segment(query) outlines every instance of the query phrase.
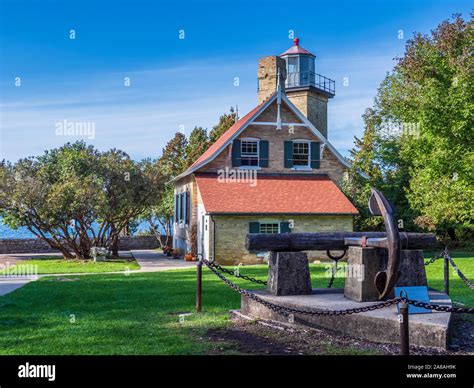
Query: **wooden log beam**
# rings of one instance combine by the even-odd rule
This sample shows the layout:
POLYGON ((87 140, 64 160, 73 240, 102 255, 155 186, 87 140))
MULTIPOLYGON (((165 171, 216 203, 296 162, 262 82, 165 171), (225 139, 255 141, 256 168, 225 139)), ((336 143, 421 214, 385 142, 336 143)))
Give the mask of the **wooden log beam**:
MULTIPOLYGON (((317 233, 293 233, 271 234, 247 234, 246 241, 246 249, 250 251, 268 251, 283 252, 288 251, 329 250, 343 250, 347 247, 344 243, 344 239, 350 237, 385 238, 386 232, 319 232, 317 233)), ((401 249, 423 249, 434 248, 436 244, 436 239, 434 234, 400 232, 401 244, 401 249)))

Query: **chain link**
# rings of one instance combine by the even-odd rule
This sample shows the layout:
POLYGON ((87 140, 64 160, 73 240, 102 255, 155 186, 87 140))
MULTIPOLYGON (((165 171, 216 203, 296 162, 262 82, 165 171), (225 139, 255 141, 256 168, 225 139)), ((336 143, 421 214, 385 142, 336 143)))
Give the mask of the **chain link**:
POLYGON ((339 260, 335 260, 334 264, 333 265, 331 277, 328 284, 327 288, 332 288, 337 272, 338 268, 337 269, 338 261, 339 260))
POLYGON ((298 309, 282 306, 265 300, 254 293, 248 291, 241 288, 226 278, 217 270, 216 265, 203 260, 204 264, 218 277, 231 288, 238 292, 239 294, 243 295, 276 312, 286 316, 294 314, 299 314, 315 316, 317 315, 322 316, 326 316, 345 315, 363 312, 372 311, 378 309, 384 308, 402 301, 402 298, 391 299, 374 305, 342 310, 308 310, 298 309))
MULTIPOLYGON (((243 289, 229 280, 218 271, 223 267, 216 264, 203 260, 203 263, 221 280, 232 289, 254 301, 270 309, 287 317, 291 315, 296 314, 315 316, 339 316, 371 311, 388 307, 401 302, 405 302, 414 306, 442 312, 474 314, 474 308, 462 308, 438 305, 423 302, 409 299, 405 297, 400 297, 387 300, 373 305, 356 308, 339 310, 309 310, 292 308, 275 304, 264 299, 253 293, 243 289)), ((233 271, 223 270, 227 273, 233 271)))
POLYGON ((459 269, 453 260, 446 251, 446 257, 456 273, 461 279, 470 289, 474 289, 474 285, 459 269))
POLYGON ((441 253, 425 262, 424 265, 427 266, 444 257, 445 251, 442 251, 441 253))
POLYGON ((238 272, 230 270, 221 266, 218 264, 209 262, 205 262, 208 267, 210 265, 220 271, 228 274, 232 276, 246 280, 258 284, 263 285, 267 285, 267 282, 262 280, 257 279, 246 275, 242 275, 238 272))

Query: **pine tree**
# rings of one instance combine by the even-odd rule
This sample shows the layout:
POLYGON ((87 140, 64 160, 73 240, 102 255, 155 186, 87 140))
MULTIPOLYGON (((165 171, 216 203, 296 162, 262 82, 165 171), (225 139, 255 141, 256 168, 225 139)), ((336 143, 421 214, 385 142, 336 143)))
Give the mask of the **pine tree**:
POLYGON ((237 121, 237 113, 232 106, 229 113, 220 116, 218 124, 213 127, 209 135, 211 144, 213 143, 225 132, 237 121))
POLYGON ((186 150, 186 166, 189 167, 206 151, 210 144, 209 137, 208 138, 207 130, 201 127, 195 127, 191 133, 188 140, 186 150))

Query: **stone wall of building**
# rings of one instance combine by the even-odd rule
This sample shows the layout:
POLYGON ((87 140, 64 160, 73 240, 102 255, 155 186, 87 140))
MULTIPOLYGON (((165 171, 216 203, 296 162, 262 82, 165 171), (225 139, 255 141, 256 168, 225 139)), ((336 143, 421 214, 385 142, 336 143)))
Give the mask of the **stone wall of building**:
POLYGON ((285 60, 277 56, 269 56, 260 58, 258 66, 258 103, 261 104, 266 100, 277 90, 278 80, 278 73, 280 76, 280 84, 284 90, 286 74, 286 65, 285 60))
POLYGON ((198 211, 197 206, 199 202, 198 195, 198 187, 194 175, 190 174, 177 182, 175 182, 175 194, 181 193, 187 191, 191 194, 191 202, 190 207, 191 213, 189 221, 189 224, 173 222, 174 233, 173 248, 177 250, 182 256, 192 249, 191 236, 194 230, 197 232, 197 213, 198 211))
MULTIPOLYGON (((249 231, 249 222, 254 221, 264 221, 268 219, 264 218, 258 218, 255 216, 213 216, 216 224, 215 245, 215 256, 217 261, 222 264, 229 265, 234 265, 239 263, 248 264, 254 264, 263 263, 263 257, 257 257, 257 253, 251 253, 245 249, 245 242, 246 236, 249 231)), ((293 215, 289 216, 282 215, 270 218, 273 221, 288 221, 293 220, 294 226, 291 232, 313 232, 336 231, 353 231, 353 216, 297 216, 293 215)), ((308 252, 311 259, 321 256, 321 252, 308 252)))
POLYGON ((328 137, 327 126, 328 128, 327 117, 327 110, 328 98, 321 94, 309 89, 301 90, 287 91, 286 95, 290 100, 308 119, 326 138, 328 137))
MULTIPOLYGON (((347 169, 327 147, 325 146, 320 163, 320 168, 316 169, 300 170, 295 170, 291 168, 285 168, 284 163, 284 141, 288 140, 303 139, 314 141, 320 141, 309 128, 300 126, 294 127, 294 133, 290 133, 287 126, 280 130, 276 130, 275 126, 259 125, 250 125, 236 138, 241 139, 246 137, 257 138, 269 141, 269 162, 268 167, 258 169, 257 178, 259 173, 282 173, 303 174, 313 173, 316 174, 325 174, 340 187, 344 173, 347 169)), ((199 170, 203 172, 215 172, 226 167, 232 168, 230 145, 212 161, 199 170)), ((276 104, 272 104, 256 121, 267 122, 275 120, 276 114, 276 104)), ((282 110, 283 122, 300 122, 300 120, 286 107, 282 110)))
MULTIPOLYGON (((0 239, 0 254, 38 253, 56 253, 60 251, 51 248, 48 244, 41 240, 33 238, 29 239, 0 239)), ((153 236, 125 236, 120 238, 119 249, 125 251, 135 249, 155 249, 159 247, 157 239, 153 236)))

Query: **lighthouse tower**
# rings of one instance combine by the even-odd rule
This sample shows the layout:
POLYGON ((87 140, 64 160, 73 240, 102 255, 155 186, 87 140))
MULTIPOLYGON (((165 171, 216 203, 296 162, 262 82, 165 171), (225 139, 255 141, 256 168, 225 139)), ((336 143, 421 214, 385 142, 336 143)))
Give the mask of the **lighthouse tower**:
POLYGON ((335 83, 334 81, 315 72, 315 55, 305 49, 299 45, 299 38, 294 38, 294 45, 284 52, 279 57, 285 61, 286 67, 286 72, 285 91, 287 96, 292 102, 315 126, 326 138, 327 136, 327 107, 328 99, 335 96, 335 83))

